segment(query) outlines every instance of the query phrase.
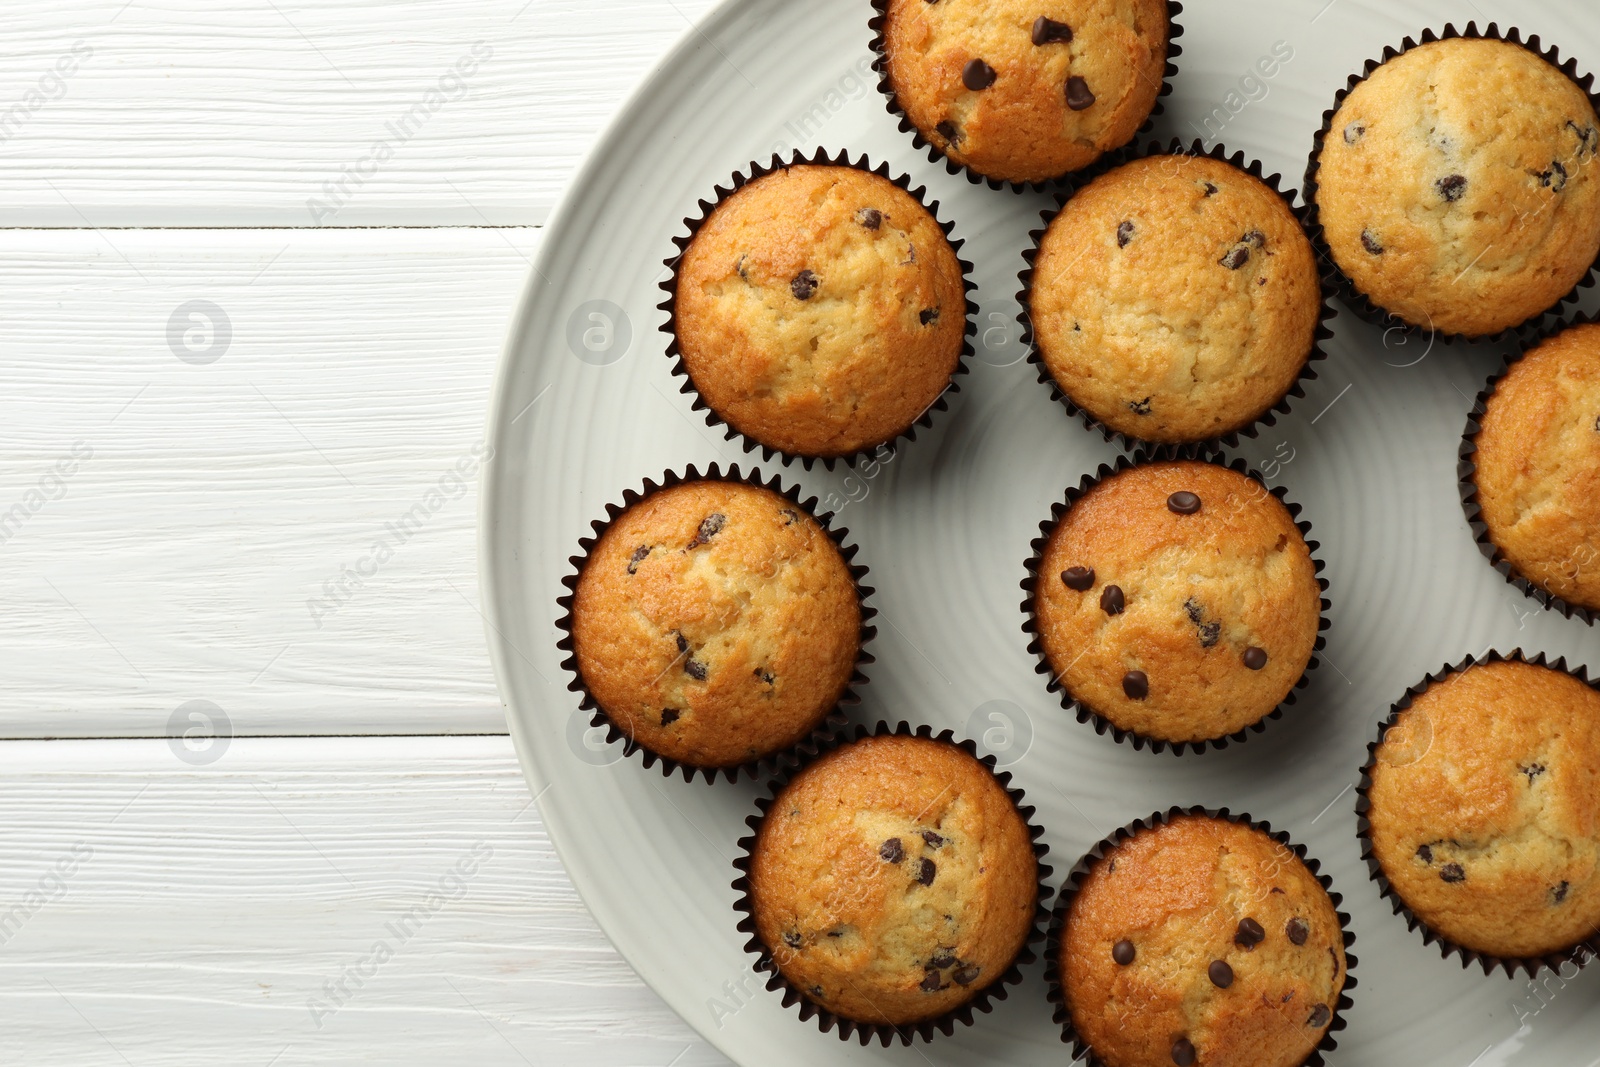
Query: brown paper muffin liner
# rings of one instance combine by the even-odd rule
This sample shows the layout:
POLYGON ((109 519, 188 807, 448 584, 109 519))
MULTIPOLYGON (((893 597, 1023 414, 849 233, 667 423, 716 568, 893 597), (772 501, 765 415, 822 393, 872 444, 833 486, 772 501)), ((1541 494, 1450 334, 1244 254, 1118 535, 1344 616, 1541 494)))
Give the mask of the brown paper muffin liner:
MULTIPOLYGON (((1142 147, 1135 143, 1102 158, 1099 162, 1064 181, 1065 189, 1056 196, 1056 209, 1040 213, 1044 226, 1028 233, 1033 246, 1023 252, 1026 267, 1017 275, 1022 288, 1017 297, 1021 309, 1017 317, 1022 326, 1022 341, 1029 349, 1028 361, 1035 366, 1040 383, 1049 387, 1053 398, 1062 403, 1070 415, 1080 417, 1087 428, 1128 450, 1162 447, 1162 443, 1148 441, 1110 428, 1073 402, 1051 374, 1033 329, 1031 302, 1037 256, 1050 223, 1077 192, 1103 175, 1139 159, 1164 155, 1202 157, 1224 162, 1256 178, 1276 192, 1309 236, 1310 225, 1306 208, 1295 204, 1295 192, 1280 189, 1281 174, 1265 175, 1259 160, 1247 160, 1243 151, 1231 152, 1220 143, 1207 151, 1199 138, 1188 145, 1176 138, 1165 144, 1155 140, 1142 147)), ((1203 447, 1237 447, 1241 438, 1257 438, 1262 428, 1276 425, 1277 416, 1291 412, 1290 400, 1305 398, 1304 384, 1317 379, 1315 363, 1328 358, 1321 344, 1333 336, 1327 324, 1336 314, 1332 301, 1337 292, 1330 278, 1319 269, 1321 307, 1311 346, 1299 376, 1281 399, 1246 427, 1195 443, 1203 447)))
POLYGON ((1185 809, 1177 806, 1136 821, 1097 843, 1071 870, 1053 908, 1046 947, 1046 978, 1049 1001, 1055 1006, 1054 1021, 1062 1027, 1062 1041, 1071 1045, 1074 1064, 1082 1058, 1086 1067, 1106 1067, 1073 1026, 1066 1003, 1059 961, 1066 917, 1071 905, 1093 865, 1124 842, 1143 832, 1165 824, 1179 815, 1215 817, 1259 830, 1293 851, 1329 895, 1342 928, 1346 965, 1345 981, 1327 1031, 1313 1053, 1296 1067, 1322 1067, 1325 1054, 1337 1048, 1336 1033, 1346 1028, 1344 1014, 1354 1004, 1348 992, 1358 984, 1353 972, 1359 960, 1349 952, 1355 941, 1350 915, 1339 909, 1343 897, 1332 889, 1331 877, 1321 874, 1319 860, 1308 857, 1306 847, 1294 843, 1287 833, 1273 831, 1267 822, 1253 820, 1247 813, 1233 814, 1226 808, 1215 810, 1199 806, 1185 809))
POLYGON ((606 504, 607 519, 592 521, 593 536, 579 539, 580 553, 569 558, 572 571, 561 579, 568 592, 556 600, 563 613, 555 624, 563 635, 556 647, 569 654, 560 666, 573 676, 567 688, 581 694, 580 709, 592 710, 591 726, 608 728, 607 743, 623 743, 623 756, 641 756, 645 769, 660 763, 662 774, 668 778, 681 769, 685 781, 693 781, 698 772, 711 785, 720 774, 735 783, 742 774, 759 781, 785 772, 829 746, 849 724, 843 709, 861 702, 856 690, 869 681, 862 669, 875 661, 866 648, 877 632, 871 621, 878 611, 866 601, 876 590, 863 584, 869 570, 853 561, 860 547, 846 541, 848 529, 831 527, 832 513, 816 513, 817 498, 802 500, 799 486, 784 487, 776 474, 764 482, 758 468, 743 474, 736 463, 723 473, 714 462, 703 475, 691 464, 682 475, 668 470, 658 482, 647 478, 641 490, 625 490, 621 504, 606 504), (805 737, 789 747, 738 765, 723 767, 706 767, 685 763, 657 753, 636 742, 598 703, 583 679, 575 649, 573 607, 577 585, 591 551, 618 518, 643 499, 659 491, 703 479, 750 485, 778 493, 816 520, 841 553, 857 591, 861 617, 859 648, 852 676, 834 708, 805 737))
MULTIPOLYGON (((874 13, 868 24, 874 35, 870 46, 876 57, 871 68, 879 74, 879 91, 885 98, 886 108, 898 121, 900 131, 913 133, 913 147, 927 150, 930 162, 944 161, 949 174, 965 174, 969 182, 976 185, 986 183, 994 191, 1009 188, 1018 195, 1025 190, 1048 191, 1071 173, 1047 181, 1022 183, 990 177, 951 159, 923 135, 906 114, 893 87, 888 70, 884 28, 887 17, 888 0, 871 0, 874 13)), ((1154 127, 1155 119, 1164 112, 1163 99, 1173 91, 1172 80, 1179 71, 1174 59, 1183 53, 1176 41, 1185 32, 1178 18, 1184 9, 1179 0, 1168 0, 1168 25, 1167 55, 1160 92, 1149 116, 1129 141, 1134 143, 1154 127)))
POLYGON ((1464 970, 1477 961, 1488 976, 1500 967, 1508 979, 1514 979, 1520 969, 1533 981, 1543 968, 1558 972, 1569 965, 1580 970, 1600 952, 1600 930, 1566 950, 1533 958, 1511 958, 1482 953, 1459 944, 1435 932, 1407 906, 1385 875, 1374 854, 1369 817, 1372 774, 1380 745, 1403 711, 1433 685, 1473 666, 1504 662, 1528 663, 1562 672, 1599 691, 1600 682, 1589 680, 1586 667, 1569 668, 1564 657, 1550 663, 1543 652, 1529 658, 1519 647, 1506 655, 1492 649, 1482 657, 1470 655, 1454 666, 1448 664, 1407 689, 1378 728, 1377 739, 1367 746, 1368 754, 1357 789, 1358 836, 1371 879, 1379 885, 1381 898, 1390 899, 1395 913, 1405 918, 1409 930, 1421 931, 1424 944, 1438 944, 1444 960, 1458 953, 1464 970))
POLYGON ((678 252, 664 261, 671 275, 659 285, 668 297, 656 307, 668 316, 659 329, 669 337, 666 354, 674 359, 672 374, 684 379, 679 392, 695 397, 690 410, 705 412, 707 426, 724 428, 726 440, 740 440, 746 453, 759 449, 765 462, 779 456, 786 465, 798 459, 808 471, 819 461, 831 472, 839 461, 853 468, 857 462, 897 447, 900 441, 915 441, 917 428, 932 428, 935 414, 948 410, 948 398, 959 391, 958 377, 970 372, 969 360, 975 355, 972 340, 977 331, 975 319, 979 309, 972 296, 977 284, 972 280, 973 264, 959 255, 966 239, 949 239, 955 222, 939 219, 939 201, 928 201, 926 187, 911 188, 909 175, 892 175, 886 162, 873 167, 865 154, 853 162, 844 149, 832 158, 820 147, 808 158, 796 149, 787 162, 775 153, 767 165, 751 161, 746 172, 734 172, 727 187, 715 185, 715 201, 699 200, 700 216, 683 219, 687 233, 671 238, 678 252), (679 267, 687 249, 718 207, 742 187, 781 168, 802 165, 850 167, 885 178, 917 200, 942 230, 961 267, 965 297, 965 329, 961 353, 945 390, 919 417, 892 438, 848 455, 813 456, 784 452, 736 430, 703 400, 694 383, 678 344, 676 306, 679 267))
POLYGON ((821 744, 799 766, 787 768, 769 783, 766 796, 756 800, 757 813, 746 818, 751 834, 739 840, 740 857, 732 864, 740 875, 731 885, 740 894, 734 906, 741 917, 736 929, 750 935, 744 949, 758 957, 753 969, 771 973, 765 988, 782 992, 783 1008, 797 1006, 801 1022, 815 1019, 821 1033, 836 1031, 842 1042, 855 1038, 865 1047, 876 1037, 885 1048, 897 1040, 903 1045, 911 1045, 914 1039, 931 1042, 936 1031, 950 1037, 956 1025, 971 1026, 974 1022, 974 1011, 989 1013, 995 1001, 1007 999, 1007 987, 1021 982, 1023 968, 1037 959, 1033 947, 1043 939, 1053 867, 1043 861, 1050 848, 1040 841, 1044 829, 1032 820, 1036 809, 1024 804, 1024 791, 1011 785, 1011 772, 996 771, 994 756, 981 756, 972 740, 958 739, 951 729, 935 734, 927 724, 913 728, 903 720, 893 727, 881 720, 872 730, 862 724, 821 744), (889 735, 924 738, 956 746, 986 766, 1012 800, 1032 839, 1039 880, 1035 915, 1029 934, 1010 967, 963 1005, 945 1014, 899 1026, 848 1019, 817 1004, 779 972, 771 948, 762 941, 757 931, 748 875, 759 831, 776 798, 802 768, 818 756, 868 737, 889 735))
POLYGON ((1485 337, 1471 337, 1415 326, 1389 312, 1357 288, 1338 266, 1321 225, 1316 201, 1320 155, 1338 110, 1350 93, 1384 63, 1421 45, 1458 38, 1502 41, 1522 47, 1561 71, 1589 97, 1591 103, 1600 113, 1600 96, 1593 91, 1594 74, 1578 75, 1575 57, 1562 62, 1557 47, 1543 48, 1538 34, 1524 38, 1515 26, 1502 33, 1495 22, 1480 31, 1474 21, 1461 30, 1448 23, 1442 32, 1425 29, 1418 40, 1407 36, 1399 47, 1386 46, 1380 58, 1367 60, 1362 73, 1350 75, 1347 86, 1338 91, 1316 134, 1305 177, 1303 194, 1308 213, 1308 230, 1328 276, 1346 306, 1365 321, 1406 338, 1432 338, 1446 344, 1497 345, 1512 339, 1579 299, 1581 290, 1594 286, 1600 256, 1572 290, 1545 311, 1519 324, 1485 337))
POLYGON ((1111 733, 1117 743, 1130 743, 1138 751, 1148 746, 1155 754, 1170 749, 1174 756, 1225 748, 1264 731, 1270 721, 1281 718, 1288 707, 1297 701, 1298 690, 1308 686, 1311 672, 1321 664, 1317 654, 1327 643, 1321 633, 1332 625, 1326 614, 1332 605, 1325 595, 1320 598, 1320 617, 1312 655, 1304 671, 1281 702, 1260 719, 1234 733, 1200 741, 1170 741, 1150 737, 1118 727, 1092 707, 1074 697, 1059 680, 1043 646, 1034 609, 1035 594, 1045 551, 1057 526, 1079 499, 1107 478, 1148 463, 1175 460, 1196 460, 1221 466, 1250 478, 1286 506, 1306 542, 1322 594, 1327 592, 1329 583, 1322 575, 1326 563, 1316 555, 1321 543, 1311 539, 1311 523, 1299 519, 1301 507, 1287 500, 1285 487, 1268 488, 1262 475, 1237 458, 1230 463, 1220 452, 1195 446, 1167 447, 1150 451, 1141 450, 1130 456, 1118 456, 1114 465, 1101 464, 1094 474, 1084 476, 1077 488, 1068 488, 1063 502, 1053 505, 1051 517, 1040 524, 1040 536, 1031 541, 1032 555, 1026 562, 1027 575, 1020 585, 1027 595, 1020 606, 1025 618, 1021 629, 1031 637, 1027 650, 1037 656, 1036 672, 1048 678, 1046 690, 1060 694, 1061 705, 1083 723, 1092 723, 1097 734, 1111 733))
POLYGON ((1477 396, 1468 417, 1459 452, 1458 472, 1463 509, 1480 551, 1495 569, 1512 585, 1546 609, 1556 611, 1570 619, 1575 617, 1592 626, 1600 619, 1600 612, 1568 601, 1546 590, 1522 575, 1494 544, 1487 525, 1483 520, 1476 479, 1477 465, 1472 458, 1478 450, 1477 439, 1489 401, 1513 366, 1542 342, 1572 327, 1594 324, 1600 319, 1587 313, 1562 320, 1527 335, 1519 346, 1477 396))

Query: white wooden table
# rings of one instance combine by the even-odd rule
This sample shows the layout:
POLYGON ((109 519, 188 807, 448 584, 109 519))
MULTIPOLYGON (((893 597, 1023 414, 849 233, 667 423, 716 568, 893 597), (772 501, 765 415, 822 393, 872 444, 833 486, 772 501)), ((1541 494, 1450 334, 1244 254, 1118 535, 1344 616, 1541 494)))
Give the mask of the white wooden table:
POLYGON ((0 7, 0 740, 0 1062, 94 1064, 515 1063, 680 1067, 725 1063, 645 989, 593 925, 561 869, 515 762, 485 650, 475 588, 476 458, 492 371, 541 223, 597 129, 710 0, 705 0, 59 0, 0 7))

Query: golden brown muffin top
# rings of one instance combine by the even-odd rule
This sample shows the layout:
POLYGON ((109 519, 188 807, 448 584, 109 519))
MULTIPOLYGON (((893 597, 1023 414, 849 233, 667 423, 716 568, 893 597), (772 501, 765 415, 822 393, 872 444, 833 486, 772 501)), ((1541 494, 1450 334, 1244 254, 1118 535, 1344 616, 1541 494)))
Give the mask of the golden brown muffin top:
POLYGON ((1482 519, 1493 543, 1519 574, 1546 591, 1582 607, 1600 611, 1600 443, 1600 324, 1574 326, 1538 345, 1511 367, 1488 401, 1476 440, 1475 473, 1482 519))
POLYGON ((1262 719, 1282 702, 1308 667, 1320 623, 1320 589, 1308 547, 1287 508, 1257 481, 1220 466, 1195 460, 1147 463, 1116 473, 1092 487, 1068 510, 1050 536, 1039 569, 1033 601, 1037 631, 1053 672, 1067 692, 1121 729, 1168 742, 1195 742, 1224 737, 1262 719))
POLYGON ((1586 94, 1558 69, 1518 45, 1490 40, 1453 39, 1419 46, 1383 64, 1353 90, 1337 110, 1321 153, 1316 200, 1329 245, 1341 269, 1373 302, 1417 327, 1481 337, 1519 324, 1556 304, 1588 272, 1600 249, 1600 179, 1593 164, 1600 144, 1600 122, 1586 94))
POLYGON ((1105 152, 1128 143, 1147 120, 1159 96, 1165 72, 1169 29, 1166 0, 936 0, 888 0, 883 32, 887 74, 902 109, 924 136, 953 160, 991 178, 1021 182, 1041 182, 1086 167, 1105 152))
POLYGON ((819 457, 844 456, 888 442, 909 428, 943 394, 959 364, 966 327, 966 297, 961 266, 940 225, 913 196, 883 177, 848 166, 803 165, 779 169, 744 186, 720 204, 690 243, 680 264, 675 307, 677 341, 695 389, 714 411, 740 433, 785 453, 819 457))
POLYGON ((1298 1067, 1323 1039, 1338 1004, 1347 969, 1340 919, 1327 892, 1296 854, 1263 831, 1217 818, 1184 815, 1135 835, 1096 861, 1069 907, 1059 958, 1066 1004, 1074 1029, 1107 1067, 1165 1067, 1188 1063, 1212 1067, 1298 1067))
POLYGON ((858 589, 836 544, 809 513, 778 493, 742 483, 703 479, 655 492, 632 506, 610 526, 583 565, 572 607, 572 631, 581 678, 600 707, 628 737, 651 751, 695 767, 735 766, 788 747, 804 738, 834 708, 850 681, 859 650, 861 617, 858 589))
POLYGON ((835 749, 801 771, 776 798, 759 831, 750 866, 749 891, 759 936, 770 949, 783 976, 816 1004, 842 1017, 866 1023, 902 1025, 937 1017, 967 1002, 1009 970, 1033 929, 1038 897, 1038 872, 1029 830, 1007 793, 985 765, 952 743, 907 736, 874 736, 835 749))
POLYGON ((1600 932, 1600 693, 1563 672, 1522 662, 1497 662, 1468 668, 1428 687, 1395 721, 1377 750, 1369 795, 1372 850, 1391 886, 1410 910, 1438 934, 1468 949, 1505 958, 1531 957, 1567 949, 1600 932))
POLYGON ((1030 315, 1044 362, 1066 396, 1105 425, 1128 436, 1164 443, 1188 443, 1219 437, 1249 426, 1288 394, 1312 351, 1321 309, 1321 293, 1314 252, 1293 211, 1267 184, 1235 166, 1207 157, 1168 155, 1135 160, 1102 176, 1074 195, 1050 224, 1040 244, 1030 295, 1030 315))

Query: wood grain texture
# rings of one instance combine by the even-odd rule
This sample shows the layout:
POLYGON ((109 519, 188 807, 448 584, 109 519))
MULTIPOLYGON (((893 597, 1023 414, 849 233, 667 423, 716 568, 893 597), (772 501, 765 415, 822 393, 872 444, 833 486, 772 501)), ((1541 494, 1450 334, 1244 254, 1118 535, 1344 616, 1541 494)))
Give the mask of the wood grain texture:
POLYGON ((78 0, 66 4, 6 5, 0 11, 0 36, 7 44, 0 88, 0 226, 207 226, 524 225, 541 223, 583 154, 617 106, 712 0, 607 0, 602 14, 586 0, 78 0), (329 195, 323 184, 344 181, 346 191, 329 195), (338 202, 331 216, 309 204, 338 202))
POLYGON ((416 1064, 583 1064, 588 1067, 704 1067, 725 1063, 641 985, 600 933, 565 878, 505 738, 237 739, 208 767, 186 765, 161 741, 9 742, 0 753, 0 997, 8 1022, 0 1031, 0 1062, 177 1065, 416 1064))
POLYGON ((0 353, 6 380, 0 395, 0 618, 0 736, 161 736, 178 705, 200 698, 221 707, 236 733, 501 732, 505 729, 477 610, 475 515, 485 407, 496 359, 537 239, 533 230, 419 229, 415 230, 0 232, 0 353), (176 316, 176 310, 198 299, 220 309, 176 316), (232 337, 218 355, 225 315, 232 337))

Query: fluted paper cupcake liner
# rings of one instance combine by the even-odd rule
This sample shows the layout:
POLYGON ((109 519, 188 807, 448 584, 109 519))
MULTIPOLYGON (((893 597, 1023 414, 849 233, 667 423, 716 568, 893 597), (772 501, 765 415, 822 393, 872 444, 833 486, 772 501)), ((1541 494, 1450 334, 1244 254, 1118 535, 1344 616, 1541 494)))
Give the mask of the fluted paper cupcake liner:
POLYGON ((1063 885, 1053 909, 1046 946, 1046 978, 1049 1001, 1055 1006, 1054 1021, 1062 1027, 1062 1041, 1071 1045, 1074 1064, 1083 1056, 1086 1067, 1106 1067, 1073 1026, 1066 1003, 1060 966, 1061 946, 1068 910, 1093 866, 1125 841, 1180 816, 1203 816, 1221 819, 1261 831, 1293 852, 1328 893, 1340 923, 1345 951, 1345 980, 1328 1029, 1318 1047, 1296 1067, 1323 1067, 1325 1054, 1337 1048, 1336 1033, 1346 1028, 1344 1014, 1354 1003, 1348 992, 1358 984, 1353 972, 1359 960, 1349 952, 1355 941, 1350 915, 1339 909, 1343 897, 1332 889, 1332 879, 1320 873, 1320 862, 1308 856, 1305 847, 1294 843, 1287 833, 1274 832, 1268 822, 1253 820, 1247 813, 1233 814, 1226 808, 1214 810, 1199 806, 1185 809, 1177 806, 1138 820, 1100 841, 1075 865, 1063 885))
POLYGON ((723 428, 727 441, 740 440, 746 453, 759 449, 765 462, 779 456, 786 465, 798 459, 809 472, 819 460, 831 472, 840 461, 851 467, 863 459, 881 455, 884 448, 896 448, 900 441, 915 441, 917 428, 932 428, 935 414, 948 410, 950 396, 960 391, 958 377, 970 372, 978 306, 972 296, 977 284, 972 280, 973 264, 959 255, 966 240, 949 238, 955 223, 939 219, 939 201, 928 201, 926 186, 913 189, 908 175, 892 175, 886 163, 873 166, 864 154, 853 163, 844 149, 832 158, 820 147, 809 158, 796 149, 787 162, 775 153, 768 164, 749 162, 747 170, 733 173, 727 186, 715 185, 715 200, 699 200, 700 216, 684 218, 685 233, 671 238, 678 251, 664 262, 671 274, 659 285, 668 297, 656 307, 668 315, 660 330, 669 337, 666 354, 674 359, 673 375, 684 379, 679 392, 694 397, 691 410, 705 412, 707 426, 723 428), (743 186, 778 170, 800 165, 848 167, 886 179, 918 201, 941 229, 961 268, 965 301, 965 324, 961 354, 944 391, 913 422, 889 439, 844 455, 814 456, 781 451, 737 430, 704 401, 694 382, 678 343, 676 305, 680 267, 686 250, 717 209, 743 186))
POLYGON ((1386 46, 1380 58, 1367 60, 1362 73, 1350 75, 1347 86, 1336 93, 1333 106, 1324 113, 1321 127, 1316 134, 1305 177, 1303 195, 1308 210, 1309 230, 1326 272, 1345 305, 1360 318, 1391 333, 1411 338, 1432 338, 1446 344, 1495 345, 1514 339, 1580 298, 1581 290, 1594 286, 1600 256, 1570 292, 1540 314, 1490 336, 1472 337, 1414 325, 1391 313, 1361 291, 1339 266, 1325 237, 1316 202, 1321 153, 1335 117, 1346 98, 1378 68, 1398 56, 1426 44, 1457 38, 1500 41, 1522 47, 1564 73, 1588 98, 1600 113, 1600 97, 1593 92, 1594 74, 1578 75, 1575 57, 1562 62, 1557 47, 1543 48, 1538 34, 1524 38, 1515 26, 1502 33, 1492 21, 1481 32, 1474 21, 1461 30, 1448 23, 1442 32, 1426 29, 1419 38, 1406 37, 1400 47, 1386 46))
POLYGON ((765 987, 770 991, 781 991, 783 1008, 796 1007, 801 1022, 815 1019, 821 1033, 836 1032, 842 1041, 858 1040, 865 1047, 876 1037, 885 1048, 896 1041, 909 1046, 915 1038, 931 1042, 936 1032, 950 1037, 956 1025, 971 1026, 976 1012, 989 1013, 995 1001, 1007 999, 1009 987, 1022 981, 1022 969, 1037 958, 1032 948, 1044 938, 1043 926, 1049 915, 1046 903, 1052 892, 1049 881, 1054 869, 1043 861, 1049 849, 1040 840, 1044 829, 1032 820, 1036 809, 1026 805, 1023 790, 1011 786, 1012 774, 996 770, 995 756, 981 756, 974 742, 957 738, 951 729, 935 734, 927 724, 913 728, 903 721, 892 727, 882 720, 872 729, 859 725, 846 736, 837 736, 821 745, 799 766, 786 769, 769 783, 767 796, 757 799, 757 813, 745 819, 752 832, 737 843, 741 854, 733 863, 740 876, 731 885, 740 894, 734 908, 742 916, 736 928, 750 937, 744 948, 758 958, 754 969, 771 973, 765 987), (779 795, 801 769, 817 757, 865 738, 891 735, 929 739, 957 747, 986 766, 1006 792, 1027 827, 1036 862, 1038 881, 1035 914, 1028 936, 1009 968, 960 1007, 919 1022, 897 1026, 860 1021, 841 1016, 816 1003, 780 973, 771 948, 761 940, 756 924, 748 877, 754 849, 763 823, 779 795))
POLYGON ((1522 575, 1504 555, 1493 541, 1487 524, 1483 519, 1476 478, 1477 464, 1472 458, 1478 450, 1477 440, 1489 401, 1513 366, 1539 344, 1571 328, 1595 324, 1600 318, 1586 314, 1580 314, 1536 331, 1525 338, 1514 355, 1509 357, 1476 398, 1469 414, 1459 451, 1458 474, 1463 509, 1480 551, 1495 569, 1512 585, 1546 609, 1558 612, 1567 618, 1578 618, 1592 627, 1600 617, 1600 612, 1571 602, 1550 592, 1522 575))
POLYGON ((1458 954, 1464 970, 1478 962, 1487 976, 1502 968, 1506 977, 1513 979, 1520 970, 1532 981, 1543 968, 1558 972, 1569 965, 1581 969, 1600 952, 1600 931, 1562 951, 1535 957, 1504 957, 1473 950, 1439 934, 1409 908, 1386 876, 1373 851, 1370 822, 1372 774, 1381 744, 1402 713, 1411 707, 1415 699, 1432 686, 1474 666, 1502 662, 1525 663, 1562 672, 1600 692, 1600 684, 1589 679, 1586 667, 1569 668, 1564 657, 1550 663, 1543 652, 1528 658, 1519 647, 1507 655, 1493 649, 1481 657, 1470 655, 1454 666, 1448 664, 1407 689, 1378 728, 1377 739, 1367 746, 1368 753, 1357 790, 1357 831, 1363 859, 1368 865, 1371 880, 1379 886, 1381 897, 1390 901, 1396 914, 1404 918, 1410 931, 1421 931, 1424 944, 1437 944, 1444 960, 1458 954))
POLYGON ((721 775, 733 783, 743 774, 758 781, 784 772, 828 747, 849 724, 843 709, 861 702, 856 690, 869 681, 862 669, 875 661, 866 648, 877 632, 870 623, 878 611, 866 602, 875 590, 863 584, 869 570, 853 562, 859 547, 846 541, 848 529, 831 527, 832 512, 817 514, 815 497, 803 501, 799 486, 784 487, 776 474, 764 482, 758 468, 742 474, 737 463, 724 472, 713 462, 703 476, 692 464, 681 474, 668 470, 658 482, 647 478, 641 490, 627 489, 620 504, 606 504, 607 519, 592 521, 593 535, 579 539, 580 553, 569 558, 572 571, 561 580, 568 592, 556 600, 563 613, 556 624, 563 636, 556 646, 569 655, 560 665, 573 676, 567 688, 582 695, 579 708, 592 711, 591 727, 607 727, 607 743, 622 743, 624 756, 638 755, 647 769, 659 763, 666 778, 681 770, 686 781, 693 781, 698 772, 709 785, 721 775), (706 480, 748 485, 778 493, 815 520, 837 547, 848 569, 858 596, 861 622, 858 652, 851 678, 833 709, 803 738, 791 746, 737 765, 705 768, 656 753, 634 740, 598 703, 584 680, 575 650, 573 607, 577 586, 591 552, 618 518, 648 496, 683 484, 706 480))
POLYGON ((1283 700, 1259 720, 1231 734, 1198 741, 1167 741, 1118 727, 1097 710, 1074 697, 1059 678, 1045 650, 1034 610, 1035 595, 1045 552, 1057 526, 1082 496, 1110 477, 1149 463, 1177 460, 1193 460, 1210 463, 1250 478, 1286 507, 1307 545, 1321 593, 1326 594, 1329 584, 1322 574, 1326 564, 1317 555, 1320 543, 1311 539, 1311 524, 1299 518, 1301 507, 1287 500, 1285 487, 1268 488, 1262 475, 1240 459, 1229 462, 1219 452, 1194 446, 1170 446, 1117 457, 1114 465, 1101 464, 1095 474, 1085 475, 1077 488, 1068 488, 1063 502, 1053 505, 1051 517, 1040 524, 1041 535, 1031 542, 1032 554, 1026 564, 1027 576, 1020 585, 1027 595, 1020 608, 1026 617, 1021 629, 1031 637, 1027 650, 1037 656, 1036 672, 1048 678, 1047 691, 1059 693, 1062 706, 1075 714, 1079 722, 1093 725, 1097 734, 1111 733, 1117 743, 1130 743, 1138 751, 1148 746, 1156 754, 1168 749, 1176 756, 1226 748, 1231 743, 1242 743, 1265 730, 1269 722, 1282 717, 1286 709, 1297 701, 1297 692, 1308 685, 1311 673, 1321 664, 1317 655, 1327 644, 1322 634, 1331 624, 1327 614, 1331 604, 1325 595, 1321 597, 1317 636, 1307 666, 1283 700))
MULTIPOLYGON (((1044 226, 1028 233, 1032 246, 1023 252, 1026 267, 1017 275, 1022 288, 1017 295, 1023 343, 1029 350, 1028 361, 1035 366, 1040 383, 1049 387, 1053 398, 1061 403, 1070 415, 1080 417, 1086 427, 1128 450, 1162 447, 1163 443, 1150 441, 1112 429, 1075 403, 1051 374, 1033 328, 1031 302, 1037 257, 1049 225, 1077 192, 1104 175, 1137 160, 1163 155, 1203 157, 1226 163, 1256 178, 1275 191, 1309 236, 1310 228, 1306 207, 1295 205, 1295 192, 1280 189, 1281 174, 1265 175, 1259 160, 1247 160, 1243 151, 1231 152, 1220 143, 1207 151, 1200 139, 1186 145, 1176 138, 1167 143, 1153 141, 1143 147, 1133 144, 1109 154, 1095 165, 1065 181, 1066 189, 1056 195, 1056 209, 1040 213, 1044 226)), ((1205 447, 1237 447, 1241 438, 1257 438, 1262 428, 1276 425, 1277 416, 1290 414, 1292 400, 1305 398, 1304 384, 1317 379, 1315 364, 1328 357, 1321 344, 1333 336, 1327 324, 1336 314, 1332 301, 1336 291, 1331 279, 1319 269, 1321 307, 1311 346, 1299 375, 1284 396, 1247 426, 1193 444, 1205 447)))
MULTIPOLYGON (((1050 180, 1024 183, 990 177, 952 159, 924 136, 911 120, 900 103, 889 74, 884 29, 887 17, 888 0, 872 0, 874 14, 868 23, 874 35, 870 45, 875 57, 872 67, 879 75, 879 91, 885 98, 886 108, 898 121, 900 131, 913 133, 913 147, 926 150, 931 163, 943 160, 950 175, 965 174, 971 184, 985 184, 996 191, 1007 188, 1019 194, 1025 190, 1048 191, 1059 181, 1070 177, 1071 172, 1050 180)), ((1162 85, 1149 116, 1129 140, 1131 144, 1154 127, 1155 119, 1164 112, 1163 99, 1173 91, 1172 80, 1179 71, 1174 59, 1183 53, 1176 40, 1184 31, 1177 18, 1184 10, 1179 0, 1168 0, 1168 40, 1162 85)))

